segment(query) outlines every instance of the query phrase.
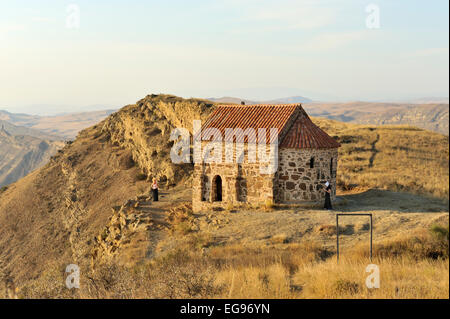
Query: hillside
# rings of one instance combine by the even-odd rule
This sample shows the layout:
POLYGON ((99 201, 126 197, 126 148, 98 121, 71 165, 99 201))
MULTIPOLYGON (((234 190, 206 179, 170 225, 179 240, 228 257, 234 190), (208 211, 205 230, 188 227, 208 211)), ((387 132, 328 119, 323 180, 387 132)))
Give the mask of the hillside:
POLYGON ((0 266, 5 263, 19 281, 38 275, 49 261, 59 262, 71 260, 86 266, 89 260, 87 256, 90 249, 88 242, 102 229, 110 216, 112 208, 137 195, 139 187, 148 187, 148 183, 141 176, 143 171, 163 179, 169 179, 171 183, 189 174, 189 169, 173 165, 169 160, 169 137, 171 129, 179 125, 189 125, 193 118, 207 113, 211 104, 196 100, 183 100, 179 98, 167 96, 149 96, 133 105, 127 106, 98 124, 81 132, 75 141, 65 146, 47 165, 13 184, 5 191, 0 194, 0 227, 3 232, 0 241, 0 266), (22 267, 24 263, 29 266, 22 267))
POLYGON ((48 134, 38 130, 26 127, 14 125, 6 121, 2 120, 0 120, 0 128, 2 128, 6 131, 11 135, 26 135, 31 136, 37 138, 49 140, 53 141, 56 140, 61 140, 63 139, 59 136, 48 134))
POLYGON ((380 114, 374 114, 362 116, 355 121, 364 124, 387 125, 409 125, 414 126, 448 135, 449 133, 449 104, 440 104, 438 105, 423 105, 411 106, 402 110, 392 110, 384 112, 380 114))
POLYGON ((43 117, 34 115, 10 113, 5 111, 0 111, 0 129, 3 128, 8 134, 0 134, 0 187, 14 182, 36 169, 47 163, 50 157, 56 153, 56 151, 64 145, 61 141, 75 138, 75 137, 80 130, 98 123, 113 111, 101 111, 69 114, 57 116, 51 116, 43 117))
POLYGON ((393 126, 357 125, 319 118, 313 118, 314 122, 332 136, 337 137, 341 144, 339 151, 339 173, 337 177, 337 182, 342 191, 357 189, 378 188, 395 191, 407 192, 435 197, 448 200, 449 188, 449 140, 448 136, 409 126, 393 126))
POLYGON ((449 104, 423 104, 391 103, 359 102, 337 103, 325 103, 315 102, 303 104, 305 109, 311 116, 323 117, 339 121, 364 124, 387 125, 410 125, 448 135, 449 133, 449 104))
POLYGON ((57 140, 57 137, 47 135, 38 131, 30 129, 18 127, 4 123, 0 123, 0 187, 10 184, 23 177, 32 171, 44 165, 65 143, 57 140), (24 133, 33 134, 34 136, 19 134, 24 133))
MULTIPOLYGON (((176 127, 186 127, 191 130, 192 120, 206 117, 214 107, 209 101, 194 99, 186 99, 165 95, 149 95, 135 104, 126 106, 99 123, 80 132, 75 140, 68 144, 43 167, 13 184, 0 194, 0 277, 14 282, 24 297, 163 297, 193 297, 184 290, 178 294, 171 285, 182 275, 192 284, 199 283, 201 294, 211 287, 208 296, 222 296, 209 281, 210 271, 220 271, 220 277, 227 286, 234 275, 225 268, 215 269, 216 265, 229 265, 235 263, 234 253, 246 256, 240 265, 245 268, 264 263, 252 251, 275 245, 273 253, 257 255, 274 261, 286 249, 301 253, 301 247, 282 246, 289 243, 297 245, 304 243, 303 239, 314 240, 319 247, 308 250, 308 256, 333 256, 331 240, 321 242, 321 233, 311 233, 317 226, 332 223, 329 213, 299 208, 284 208, 266 215, 262 207, 241 207, 233 215, 228 212, 195 216, 189 213, 191 164, 175 165, 170 162, 170 131, 176 127), (62 286, 65 264, 77 263, 93 285, 72 295, 62 286), (160 178, 162 190, 161 202, 153 203, 146 200, 151 177, 160 178), (144 271, 146 278, 157 281, 138 287, 152 291, 143 292, 127 285, 142 283, 143 278, 131 278, 131 273, 121 267, 136 267, 148 263, 148 268, 134 268, 134 275, 144 271), (164 254, 179 250, 198 257, 173 255, 164 260, 164 254), (278 228, 277 223, 299 227, 278 228), (100 277, 111 273, 111 279, 100 277), (211 247, 206 256, 205 247, 211 247)), ((313 120, 342 143, 338 172, 342 211, 379 211, 379 239, 388 240, 396 236, 399 230, 409 233, 437 222, 448 223, 448 137, 410 127, 381 127, 348 124, 322 119, 313 120)), ((292 285, 300 285, 303 279, 294 277, 292 285)))

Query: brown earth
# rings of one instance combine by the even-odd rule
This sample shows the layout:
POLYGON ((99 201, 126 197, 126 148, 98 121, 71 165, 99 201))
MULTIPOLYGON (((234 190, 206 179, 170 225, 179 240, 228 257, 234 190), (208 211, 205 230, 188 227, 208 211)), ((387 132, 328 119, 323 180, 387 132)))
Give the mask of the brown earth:
MULTIPOLYGON (((204 119, 215 106, 203 100, 186 100, 171 96, 152 95, 124 108, 93 127, 82 131, 74 142, 69 144, 46 165, 0 192, 0 275, 21 287, 46 279, 48 269, 64 269, 66 264, 77 263, 86 274, 93 268, 112 262, 130 267, 153 260, 190 242, 191 247, 204 249, 204 254, 208 254, 208 249, 228 245, 267 247, 288 245, 314 241, 332 253, 334 213, 303 207, 279 207, 271 208, 245 206, 227 211, 193 215, 189 209, 191 164, 180 166, 170 163, 170 131, 175 127, 184 126, 191 130, 192 119, 199 117, 204 119), (149 181, 153 177, 159 178, 162 192, 161 202, 155 203, 147 200, 149 181)), ((314 119, 316 123, 345 144, 340 151, 338 175, 340 201, 337 210, 345 212, 368 211, 374 214, 376 240, 386 239, 427 227, 434 223, 448 224, 448 137, 410 127, 381 127, 346 124, 328 120, 314 119), (426 172, 418 175, 417 169, 426 172)), ((367 227, 364 220, 354 219, 344 221, 344 247, 367 239, 367 227)))

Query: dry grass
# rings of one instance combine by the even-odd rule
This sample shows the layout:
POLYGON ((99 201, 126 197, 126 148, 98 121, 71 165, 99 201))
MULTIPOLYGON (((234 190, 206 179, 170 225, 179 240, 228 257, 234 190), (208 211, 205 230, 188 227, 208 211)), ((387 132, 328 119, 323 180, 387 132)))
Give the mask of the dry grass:
POLYGON ((341 260, 338 265, 333 258, 325 262, 302 265, 294 275, 290 276, 289 271, 280 263, 271 264, 265 267, 247 267, 238 269, 230 268, 221 271, 217 274, 216 281, 225 287, 220 297, 229 298, 311 298, 325 299, 346 298, 445 298, 449 298, 449 265, 448 260, 435 261, 423 260, 417 262, 407 259, 377 259, 373 261, 380 268, 380 288, 368 289, 365 284, 366 279, 369 274, 365 270, 370 262, 366 260, 355 261, 351 260, 341 260))
POLYGON ((338 187, 343 191, 348 191, 357 188, 377 188, 395 191, 404 191, 446 199, 449 193, 449 137, 444 135, 406 126, 375 126, 350 124, 316 118, 313 121, 322 128, 326 130, 329 135, 336 136, 342 145, 339 151, 339 163, 337 179, 338 187))
POLYGON ((344 259, 338 264, 333 260, 318 264, 312 264, 301 268, 292 279, 302 287, 302 298, 425 298, 449 298, 449 266, 448 259, 439 261, 427 260, 416 261, 406 258, 398 259, 376 259, 372 262, 380 268, 380 288, 368 289, 364 283, 369 274, 365 270, 370 261, 360 260, 344 259))
MULTIPOLYGON (((114 264, 99 265, 95 273, 82 272, 81 288, 76 294, 64 289, 65 266, 77 258, 82 268, 89 262, 85 255, 91 248, 89 243, 107 222, 112 206, 118 205, 142 192, 144 181, 136 182, 139 166, 130 165, 131 146, 109 144, 100 133, 100 126, 81 132, 79 138, 47 167, 26 177, 1 194, 0 209, 0 269, 3 261, 20 286, 19 296, 26 298, 86 297, 93 298, 183 298, 212 297, 335 298, 350 296, 354 298, 378 297, 425 298, 431 297, 448 298, 448 243, 437 241, 439 236, 426 233, 410 235, 409 230, 424 225, 429 218, 419 216, 417 212, 431 211, 442 212, 447 210, 429 200, 381 191, 370 191, 359 194, 348 194, 344 209, 351 211, 375 211, 376 229, 384 240, 375 243, 375 260, 382 272, 381 288, 375 292, 367 292, 364 283, 368 247, 347 249, 338 267, 329 244, 334 235, 332 227, 325 227, 328 231, 323 240, 306 226, 331 225, 334 217, 315 212, 302 212, 300 206, 289 212, 271 211, 273 207, 248 207, 236 214, 230 225, 211 228, 210 236, 192 230, 193 217, 189 209, 174 213, 167 222, 173 231, 166 237, 186 237, 186 247, 174 244, 150 261, 144 257, 133 260, 135 265, 127 267, 114 264), (391 235, 400 225, 407 236, 393 240, 391 235), (404 205, 411 214, 395 218, 396 211, 405 211, 404 205), (74 191, 77 195, 67 209, 67 200, 74 191), (391 200, 382 207, 377 206, 379 201, 391 200), (219 245, 214 237, 226 239, 219 245), (258 215, 248 213, 245 209, 256 211, 258 215), (56 266, 49 266, 47 261, 53 261, 56 266), (182 248, 182 252, 170 251, 182 248), (291 241, 296 235, 298 242, 291 241)), ((412 128, 363 126, 316 119, 316 123, 341 141, 338 181, 341 192, 378 188, 424 194, 444 199, 448 196, 448 137, 412 128)), ((127 108, 123 115, 130 122, 121 128, 136 137, 135 127, 145 138, 148 125, 143 121, 137 129, 134 114, 140 114, 137 106, 127 108)), ((136 151, 152 151, 156 140, 152 139, 136 151)), ((161 152, 152 163, 167 163, 167 152, 161 152)), ((186 167, 183 176, 191 174, 191 168, 186 167)), ((168 147, 161 143, 161 151, 168 147)), ((362 224, 354 228, 368 228, 362 224)))
MULTIPOLYGON (((220 271, 217 276, 218 282, 226 287, 225 292, 221 297, 242 298, 396 298, 449 298, 449 283, 448 239, 444 230, 444 235, 434 235, 436 231, 421 230, 407 238, 403 237, 374 244, 375 258, 372 263, 377 264, 380 270, 380 289, 368 289, 365 284, 367 276, 366 267, 371 263, 368 258, 367 247, 360 246, 350 250, 337 265, 335 257, 328 258, 331 253, 321 250, 317 245, 289 246, 290 254, 271 259, 266 257, 264 263, 254 263, 255 252, 247 249, 238 249, 232 253, 238 256, 239 263, 220 271), (294 249, 298 249, 303 252, 300 258, 296 258, 298 252, 294 249), (239 285, 234 284, 239 281, 239 285)), ((276 255, 272 250, 271 254, 276 255)))
MULTIPOLYGON (((19 297, 26 298, 187 298, 385 298, 449 298, 449 274, 448 241, 445 236, 436 236, 434 232, 424 231, 409 236, 375 244, 375 259, 371 262, 358 246, 350 251, 337 264, 334 254, 316 243, 288 244, 281 243, 268 246, 253 246, 231 245, 211 247, 206 254, 196 250, 179 248, 153 260, 128 268, 114 264, 103 264, 94 272, 82 275, 81 288, 75 292, 64 289, 64 267, 50 267, 39 279, 30 282, 19 290, 19 297), (368 273, 365 268, 371 263, 376 264, 380 271, 380 288, 368 289, 365 283, 368 273), (422 242, 417 246, 417 238, 422 242), (435 254, 429 254, 433 249, 435 254)), ((211 244, 213 238, 197 238, 199 247, 211 244)))
POLYGON ((178 206, 171 209, 166 217, 166 221, 168 222, 170 226, 169 230, 173 233, 181 234, 182 235, 186 235, 191 232, 192 224, 194 218, 192 213, 192 209, 190 205, 182 205, 178 206))
POLYGON ((290 286, 290 277, 288 271, 280 264, 273 264, 266 267, 249 267, 238 269, 230 268, 220 271, 216 276, 216 283, 225 286, 225 288, 219 297, 226 298, 246 298, 269 299, 286 299, 300 297, 300 296, 292 293, 290 286))

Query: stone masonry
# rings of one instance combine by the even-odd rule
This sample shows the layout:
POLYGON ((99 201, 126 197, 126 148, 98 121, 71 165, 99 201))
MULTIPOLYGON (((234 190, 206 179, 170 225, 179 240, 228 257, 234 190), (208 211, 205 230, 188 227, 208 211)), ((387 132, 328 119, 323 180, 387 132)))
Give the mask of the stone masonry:
MULTIPOLYGON (((236 157, 237 150, 232 153, 232 161, 226 161, 225 149, 229 146, 230 142, 224 142, 217 144, 222 146, 222 159, 215 162, 202 162, 194 164, 193 185, 193 212, 229 208, 243 204, 264 205, 270 202, 275 203, 290 204, 306 202, 322 202, 325 196, 325 182, 329 181, 332 188, 331 197, 334 201, 336 194, 336 180, 339 144, 313 124, 299 104, 297 109, 284 121, 288 124, 282 128, 283 132, 276 155, 277 163, 275 173, 267 174, 262 174, 260 168, 268 163, 259 160, 258 153, 254 154, 256 148, 250 148, 248 143, 232 143, 239 151, 243 150, 244 158, 237 164, 236 157)), ((259 109, 258 117, 271 117, 272 109, 265 114, 259 109)), ((221 110, 211 116, 215 119, 219 118, 221 110)), ((230 123, 238 127, 243 119, 238 119, 236 123, 230 123)), ((208 142, 202 141, 202 150, 208 142)), ((273 116, 277 120, 278 113, 273 116)))

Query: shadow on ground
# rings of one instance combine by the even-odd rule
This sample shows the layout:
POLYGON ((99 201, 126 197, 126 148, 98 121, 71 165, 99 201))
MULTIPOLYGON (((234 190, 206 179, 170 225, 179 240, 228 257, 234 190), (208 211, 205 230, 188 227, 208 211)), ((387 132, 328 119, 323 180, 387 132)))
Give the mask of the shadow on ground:
POLYGON ((439 199, 407 193, 403 193, 377 189, 372 189, 359 193, 341 195, 337 197, 338 201, 337 200, 336 210, 340 211, 353 212, 360 211, 393 210, 403 212, 448 212, 449 209, 448 202, 439 199))

